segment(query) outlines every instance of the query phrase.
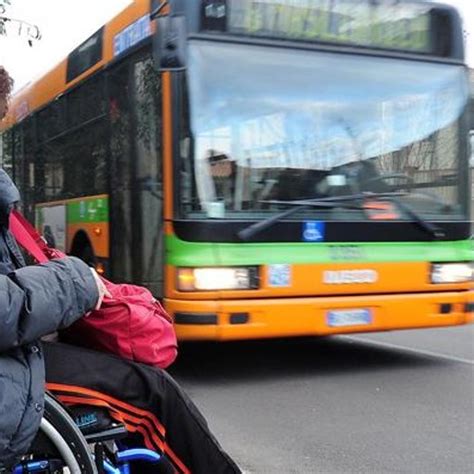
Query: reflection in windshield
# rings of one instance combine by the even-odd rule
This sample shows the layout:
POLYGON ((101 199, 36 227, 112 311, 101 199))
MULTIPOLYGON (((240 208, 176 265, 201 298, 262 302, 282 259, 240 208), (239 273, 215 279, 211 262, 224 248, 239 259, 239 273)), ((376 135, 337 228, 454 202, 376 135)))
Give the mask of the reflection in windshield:
POLYGON ((435 200, 422 197, 433 193, 450 206, 442 207, 458 218, 461 200, 458 189, 460 140, 459 121, 468 100, 468 86, 463 67, 389 59, 279 49, 195 42, 190 46, 190 66, 189 70, 192 146, 184 147, 195 156, 184 158, 181 187, 188 190, 181 204, 186 215, 199 214, 213 218, 252 216, 275 210, 261 202, 269 200, 314 199, 366 191, 381 192, 412 189, 411 205, 430 216, 441 211, 435 200))

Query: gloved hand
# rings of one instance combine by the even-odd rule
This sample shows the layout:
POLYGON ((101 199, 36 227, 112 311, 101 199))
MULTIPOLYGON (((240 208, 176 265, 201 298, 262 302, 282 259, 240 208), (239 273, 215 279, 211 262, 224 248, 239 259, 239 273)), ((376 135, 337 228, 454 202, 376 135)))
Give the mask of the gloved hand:
POLYGON ((104 283, 100 277, 97 273, 95 269, 91 268, 90 269, 96 282, 99 294, 99 297, 96 305, 95 310, 98 310, 101 306, 105 296, 110 297, 111 297, 111 295, 107 289, 104 283))

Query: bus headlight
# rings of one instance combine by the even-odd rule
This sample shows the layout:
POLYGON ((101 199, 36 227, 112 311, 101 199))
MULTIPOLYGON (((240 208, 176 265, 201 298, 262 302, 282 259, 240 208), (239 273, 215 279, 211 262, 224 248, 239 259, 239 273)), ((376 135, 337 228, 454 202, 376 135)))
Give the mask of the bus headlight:
POLYGON ((258 267, 216 267, 212 268, 178 268, 178 291, 208 291, 231 290, 242 290, 257 289, 259 285, 258 272, 258 267))
POLYGON ((431 274, 431 279, 432 283, 436 284, 457 283, 473 281, 474 279, 474 263, 437 263, 432 265, 431 274))

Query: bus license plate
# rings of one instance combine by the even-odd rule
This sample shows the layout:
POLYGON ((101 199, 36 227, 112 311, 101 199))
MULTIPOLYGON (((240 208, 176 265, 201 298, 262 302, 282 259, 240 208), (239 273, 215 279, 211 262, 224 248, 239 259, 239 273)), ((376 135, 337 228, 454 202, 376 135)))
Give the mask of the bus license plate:
POLYGON ((372 314, 371 310, 367 309, 346 309, 344 310, 333 310, 327 312, 327 322, 328 326, 333 327, 342 327, 364 325, 370 325, 372 322, 372 314))

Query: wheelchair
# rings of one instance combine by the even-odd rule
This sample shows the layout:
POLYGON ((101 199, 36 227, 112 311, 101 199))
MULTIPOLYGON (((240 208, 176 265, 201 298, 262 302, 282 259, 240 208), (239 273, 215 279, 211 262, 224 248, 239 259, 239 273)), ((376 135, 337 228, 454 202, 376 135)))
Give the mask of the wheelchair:
POLYGON ((47 392, 45 398, 45 410, 39 431, 27 455, 23 458, 22 462, 13 469, 14 474, 36 473, 41 474, 60 474, 64 473, 73 474, 130 474, 135 463, 144 463, 156 466, 156 472, 165 472, 159 467, 163 456, 151 450, 139 448, 127 448, 122 441, 128 434, 126 428, 112 419, 106 410, 102 408, 79 406, 66 408, 47 392))

